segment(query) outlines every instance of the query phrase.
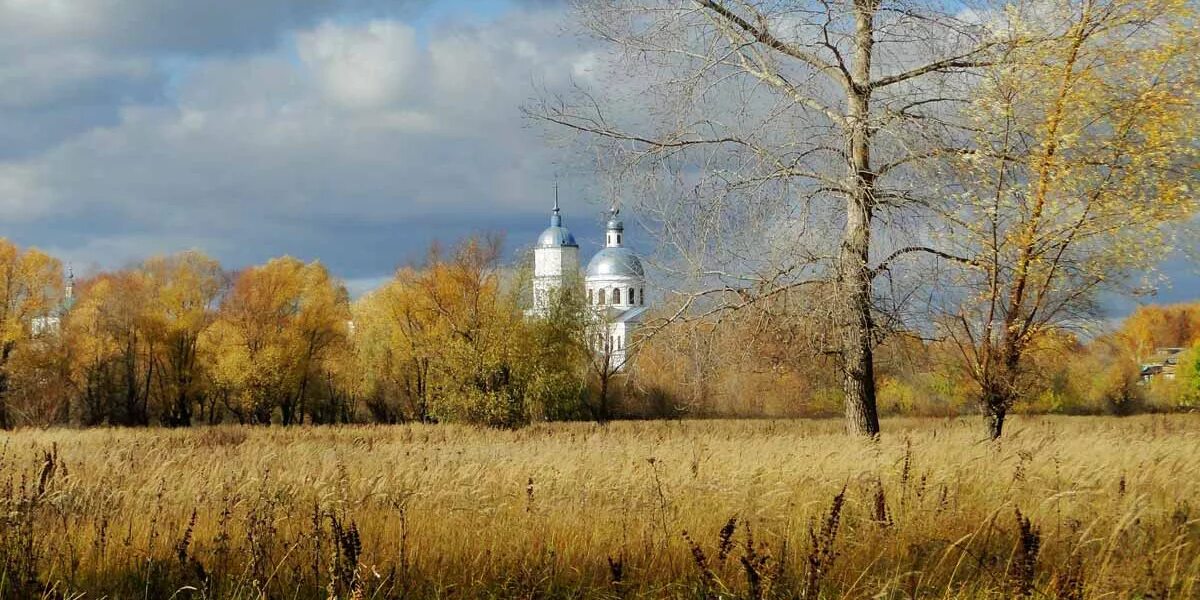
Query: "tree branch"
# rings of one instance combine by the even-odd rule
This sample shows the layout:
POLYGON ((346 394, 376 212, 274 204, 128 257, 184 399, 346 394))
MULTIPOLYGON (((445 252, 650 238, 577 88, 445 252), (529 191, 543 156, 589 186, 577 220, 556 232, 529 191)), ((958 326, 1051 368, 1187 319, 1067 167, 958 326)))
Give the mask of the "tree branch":
POLYGON ((752 24, 719 2, 712 0, 696 0, 697 4, 715 13, 725 20, 733 24, 759 42, 775 50, 804 62, 820 72, 832 71, 839 74, 835 79, 845 86, 849 86, 849 81, 838 67, 823 60, 817 56, 780 40, 767 30, 765 26, 761 28, 752 24))
POLYGON ((921 252, 931 254, 938 257, 970 266, 978 267, 982 265, 978 260, 956 256, 939 250, 923 246, 909 246, 897 250, 884 259, 881 263, 871 270, 870 276, 873 278, 882 272, 888 270, 891 262, 896 259, 904 255, 912 253, 921 252))
POLYGON ((981 67, 994 65, 996 61, 988 60, 973 60, 972 57, 976 57, 995 46, 995 43, 989 43, 960 55, 926 64, 908 71, 878 79, 870 83, 869 88, 877 89, 912 79, 929 73, 949 70, 981 67))

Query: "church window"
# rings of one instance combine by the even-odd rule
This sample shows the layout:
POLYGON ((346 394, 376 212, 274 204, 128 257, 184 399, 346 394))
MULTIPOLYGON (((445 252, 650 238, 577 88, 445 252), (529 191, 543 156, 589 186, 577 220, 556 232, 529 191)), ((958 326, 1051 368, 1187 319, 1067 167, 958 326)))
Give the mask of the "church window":
POLYGON ((639 288, 639 304, 643 306, 644 306, 644 288, 639 288))
POLYGON ((594 290, 590 288, 588 290, 588 303, 589 305, 594 303, 594 290))
POLYGON ((612 295, 612 304, 621 304, 621 292, 620 288, 614 288, 612 295))
POLYGON ((617 234, 616 239, 617 239, 617 243, 618 245, 621 244, 621 234, 617 234))
POLYGON ((606 290, 602 289, 597 290, 598 294, 597 299, 597 305, 605 305, 605 291, 606 290))
POLYGON ((629 288, 628 291, 627 301, 631 306, 635 304, 635 288, 629 288))
POLYGON ((617 349, 621 351, 623 343, 623 338, 621 337, 617 337, 617 349))

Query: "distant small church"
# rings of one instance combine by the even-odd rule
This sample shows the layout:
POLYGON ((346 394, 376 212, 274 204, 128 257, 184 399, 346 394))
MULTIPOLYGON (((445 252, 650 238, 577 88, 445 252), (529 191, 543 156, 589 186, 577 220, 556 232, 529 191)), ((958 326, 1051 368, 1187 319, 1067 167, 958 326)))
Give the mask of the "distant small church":
MULTIPOLYGON (((640 325, 647 309, 645 272, 641 261, 635 252, 624 246, 624 226, 619 217, 619 209, 614 207, 606 224, 605 245, 589 261, 583 281, 585 297, 598 323, 606 324, 607 333, 597 333, 596 350, 608 353, 612 370, 622 370, 627 360, 628 341, 640 325)), ((554 294, 567 282, 576 281, 579 271, 579 246, 571 232, 564 225, 557 198, 549 221, 551 225, 540 234, 534 252, 533 315, 544 315, 554 294)))
POLYGON ((59 305, 46 314, 34 317, 30 323, 31 334, 35 337, 46 335, 58 335, 61 331, 63 320, 75 303, 74 290, 75 279, 73 270, 69 266, 64 288, 64 297, 59 305))

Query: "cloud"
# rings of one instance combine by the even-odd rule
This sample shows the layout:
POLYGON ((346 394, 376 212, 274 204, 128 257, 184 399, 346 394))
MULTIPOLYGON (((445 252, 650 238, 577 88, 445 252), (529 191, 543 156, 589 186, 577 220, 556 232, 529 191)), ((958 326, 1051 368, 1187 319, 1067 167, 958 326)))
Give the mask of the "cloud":
POLYGON ((78 47, 62 47, 49 49, 16 51, 0 54, 0 159, 25 155, 49 148, 76 133, 96 126, 115 123, 120 105, 132 102, 150 102, 161 95, 166 79, 149 57, 109 56, 90 48, 78 47))
MULTIPOLYGON (((282 254, 322 260, 342 276, 366 283, 419 256, 434 237, 447 241, 483 229, 509 230, 514 247, 542 229, 555 173, 563 171, 562 156, 523 122, 518 109, 538 85, 557 86, 586 74, 595 57, 589 49, 558 35, 562 8, 518 7, 482 23, 450 18, 421 29, 399 18, 348 19, 338 14, 286 29, 247 14, 274 43, 262 46, 226 39, 230 52, 215 51, 215 41, 171 44, 149 38, 127 43, 149 58, 79 60, 77 73, 37 93, 42 102, 54 96, 63 107, 83 102, 92 80, 105 113, 61 125, 50 141, 10 138, 8 153, 0 152, 0 234, 51 249, 81 265, 120 266, 142 255, 195 248, 211 253, 232 269, 282 254)), ((90 3, 59 6, 72 16, 42 15, 42 22, 28 24, 52 39, 90 3)), ((100 31, 87 31, 91 56, 115 56, 117 43, 100 31)), ((30 95, 0 105, 0 124, 40 102, 30 95)), ((46 53, 81 52, 79 44, 41 40, 46 53)), ((564 176, 564 200, 579 202, 575 182, 564 176)))
POLYGON ((192 0, 0 0, 0 48, 54 48, 79 44, 110 53, 135 53, 228 54, 267 49, 275 45, 279 35, 349 9, 365 12, 403 14, 414 9, 416 2, 335 2, 327 0, 208 0, 199 3, 192 0))
POLYGON ((313 30, 300 33, 297 37, 298 52, 301 58, 314 73, 325 96, 342 106, 358 109, 376 109, 388 106, 399 100, 406 90, 411 94, 420 84, 415 75, 418 49, 415 30, 406 24, 388 21, 373 21, 358 27, 326 23, 313 30))
POLYGON ((49 191, 42 180, 42 175, 35 165, 12 165, 0 163, 0 219, 10 222, 21 222, 50 215, 53 205, 49 191))
POLYGON ((0 159, 19 157, 42 151, 93 127, 114 125, 123 106, 167 101, 173 81, 192 63, 214 57, 231 57, 270 51, 296 29, 310 27, 325 19, 413 14, 427 3, 404 0, 203 0, 0 0, 0 159))
POLYGON ((155 74, 151 60, 139 58, 111 58, 86 49, 70 49, 61 51, 22 55, 19 63, 9 62, 0 69, 0 79, 6 83, 0 90, 0 109, 23 108, 53 104, 66 100, 80 100, 95 101, 106 95, 127 95, 131 90, 115 90, 103 84, 107 82, 120 81, 134 84, 152 79, 155 74))

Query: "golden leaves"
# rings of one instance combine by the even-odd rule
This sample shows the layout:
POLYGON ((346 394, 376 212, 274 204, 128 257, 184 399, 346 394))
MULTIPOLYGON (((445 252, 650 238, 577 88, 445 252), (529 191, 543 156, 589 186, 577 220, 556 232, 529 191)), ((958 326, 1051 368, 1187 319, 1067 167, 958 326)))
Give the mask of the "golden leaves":
POLYGON ((50 317, 61 298, 62 291, 61 268, 59 261, 34 248, 22 249, 6 239, 0 238, 0 318, 0 343, 7 347, 27 339, 31 334, 33 320, 40 317, 50 317))

